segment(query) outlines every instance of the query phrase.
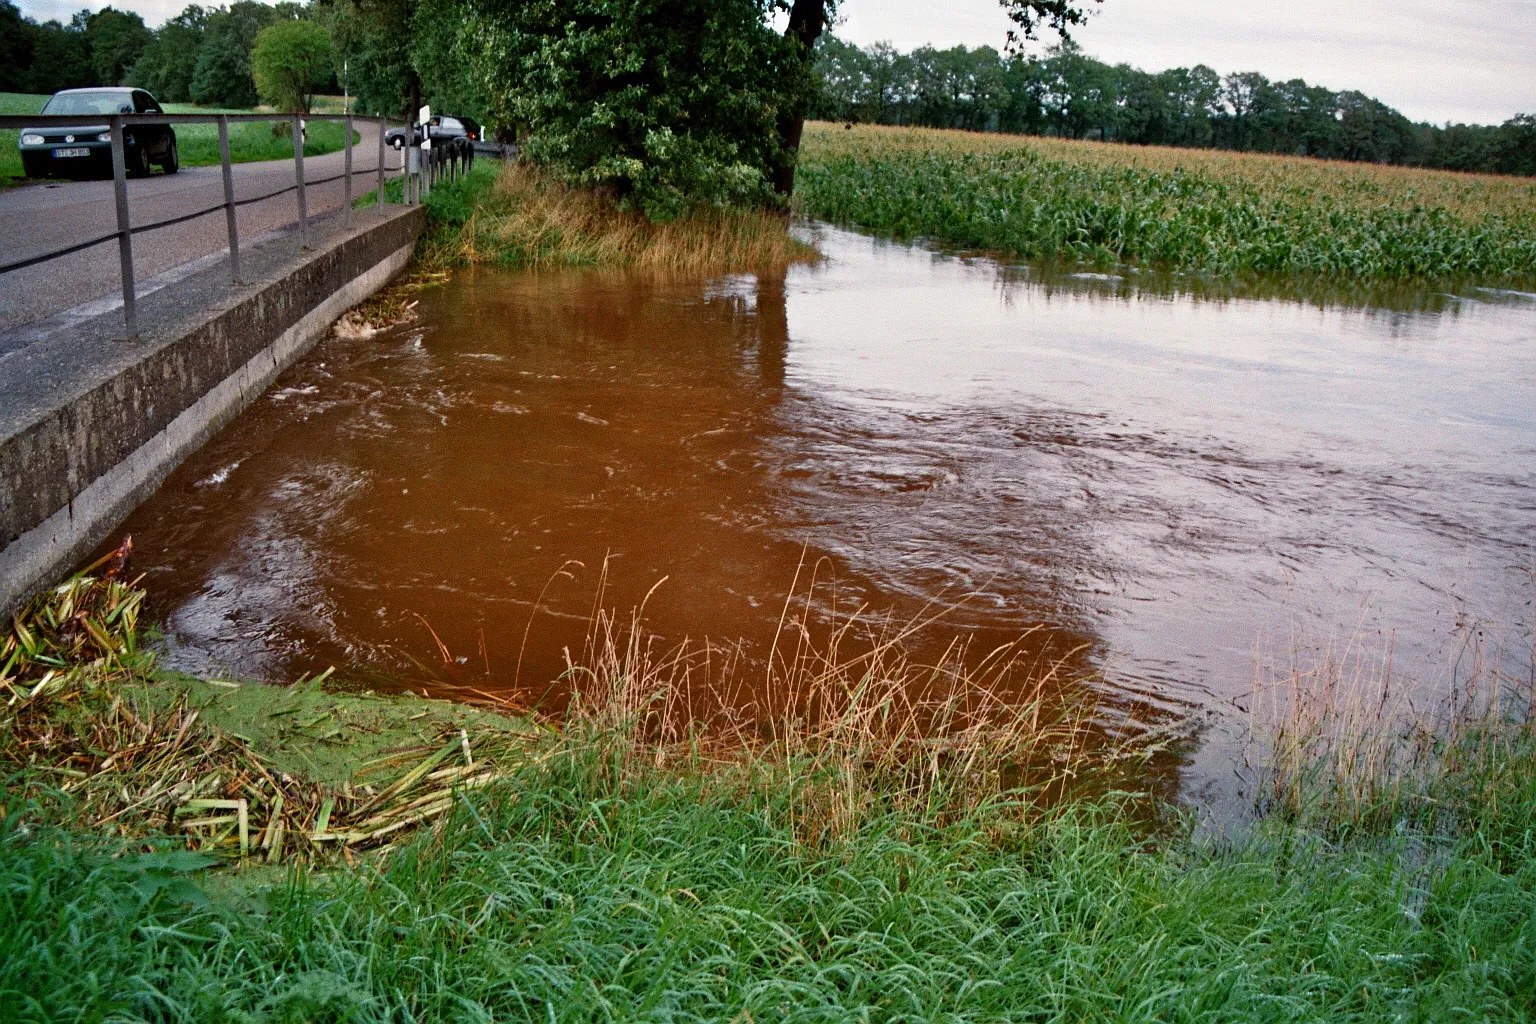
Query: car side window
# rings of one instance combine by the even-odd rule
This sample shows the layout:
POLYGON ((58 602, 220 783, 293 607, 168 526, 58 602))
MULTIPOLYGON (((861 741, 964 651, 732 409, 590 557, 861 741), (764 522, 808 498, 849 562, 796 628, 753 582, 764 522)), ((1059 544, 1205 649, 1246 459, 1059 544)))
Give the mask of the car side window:
POLYGON ((161 113, 162 111, 149 94, 139 91, 135 91, 134 98, 136 111, 142 113, 161 113))

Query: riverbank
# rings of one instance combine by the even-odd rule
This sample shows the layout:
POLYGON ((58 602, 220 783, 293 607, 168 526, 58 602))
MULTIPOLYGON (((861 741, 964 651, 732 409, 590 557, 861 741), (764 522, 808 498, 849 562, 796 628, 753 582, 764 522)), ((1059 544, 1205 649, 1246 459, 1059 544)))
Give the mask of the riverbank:
MULTIPOLYGON (((623 267, 635 270, 698 275, 781 269, 793 263, 815 262, 815 249, 791 237, 784 216, 750 211, 703 211, 664 223, 654 223, 642 215, 618 209, 610 198, 595 192, 568 187, 534 165, 481 159, 465 179, 437 184, 425 199, 430 225, 417 249, 417 266, 429 272, 477 264, 532 270, 581 267, 623 267)), ((399 182, 387 185, 398 196, 399 182)))
MULTIPOLYGON (((700 741, 664 744, 648 741, 621 645, 593 668, 607 695, 552 728, 408 698, 329 695, 320 684, 242 691, 226 681, 191 682, 159 676, 139 651, 135 590, 118 582, 55 598, 7 639, 5 723, 0 733, 6 795, 0 817, 0 991, 19 1020, 93 1019, 302 1020, 584 1020, 685 1015, 698 1019, 1361 1020, 1526 1019, 1535 1011, 1536 743, 1506 712, 1463 715, 1428 759, 1421 734, 1399 733, 1394 757, 1318 756, 1362 750, 1303 729, 1279 750, 1308 752, 1271 779, 1301 802, 1277 801, 1241 836, 1197 838, 1182 811, 1166 807, 1150 826, 1143 797, 1100 789, 1060 802, 973 784, 966 759, 868 760, 819 754, 816 745, 781 741, 733 752, 700 741), (289 841, 335 849, 334 800, 369 798, 365 770, 390 756, 395 730, 413 728, 476 744, 445 743, 432 762, 406 740, 393 779, 496 765, 493 779, 456 775, 437 826, 398 836, 388 852, 332 852, 269 868, 259 840, 240 858, 237 811, 209 795, 167 828, 125 829, 131 814, 89 824, 74 816, 100 794, 129 805, 149 778, 129 767, 162 737, 189 751, 217 742, 253 755, 279 785, 329 794, 289 841), (1340 801, 1338 766, 1366 766, 1393 800, 1362 816, 1340 801), (335 757, 360 757, 357 739, 386 749, 344 768, 305 765, 336 730, 348 740, 335 757), (198 711, 167 735, 166 708, 198 711), (49 728, 17 727, 42 708, 49 728), (498 720, 499 743, 478 742, 498 720), (71 748, 70 730, 94 739, 71 748)), ((209 779, 259 807, 260 770, 240 778, 206 763, 187 780, 209 779)))
POLYGON ((1536 184, 1530 179, 1336 163, 1300 158, 1067 141, 951 131, 860 126, 851 128, 821 123, 807 126, 795 204, 809 216, 881 233, 1020 258, 1078 262, 1101 267, 1127 265, 1200 275, 1265 275, 1292 279, 1441 281, 1525 288, 1536 286, 1536 184))
MULTIPOLYGON (((901 704, 905 680, 937 676, 899 656, 852 662, 797 638, 781 659, 835 700, 820 715, 718 734, 686 728, 664 669, 688 665, 600 618, 570 675, 583 697, 556 717, 334 690, 327 675, 284 688, 165 675, 141 655, 136 590, 121 581, 84 594, 58 590, 1 644, 0 997, 18 1019, 352 1020, 1040 1020, 1521 1020, 1536 1014, 1536 748, 1526 714, 1531 695, 1509 680, 1460 674, 1455 702, 1413 714, 1347 662, 1300 675, 1255 713, 1253 820, 1224 835, 1198 830, 1199 807, 1161 803, 1139 776, 1141 751, 1105 746, 1084 715, 1029 699, 979 719, 964 700, 948 734, 931 731, 936 709, 901 704)), ((476 648, 425 605, 414 603, 443 665, 476 648)), ((187 488, 255 469, 232 455, 188 478, 187 488)), ((223 615, 209 589, 193 588, 204 616, 223 615)), ((283 395, 285 409, 298 404, 308 380, 283 395)), ((265 488, 237 475, 244 499, 265 488)), ((367 394, 387 387, 371 368, 367 394)))

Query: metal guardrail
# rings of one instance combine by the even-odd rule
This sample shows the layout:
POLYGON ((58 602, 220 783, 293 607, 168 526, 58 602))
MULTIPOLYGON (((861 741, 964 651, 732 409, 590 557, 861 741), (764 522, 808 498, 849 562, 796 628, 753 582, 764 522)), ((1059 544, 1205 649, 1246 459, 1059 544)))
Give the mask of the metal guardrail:
MULTIPOLYGON (((107 115, 0 115, 0 128, 18 129, 98 126, 104 119, 109 121, 117 230, 88 240, 28 258, 0 264, 0 274, 19 270, 117 239, 118 243, 125 327, 130 341, 138 338, 132 236, 175 225, 224 210, 226 217, 231 282, 240 284, 237 208, 295 192, 302 245, 308 249, 309 233, 307 189, 344 179, 343 216, 349 227, 353 210, 352 183, 357 175, 376 175, 377 213, 384 215, 387 170, 385 133, 393 127, 403 127, 406 139, 414 142, 416 126, 379 117, 325 114, 147 114, 107 115), (218 124, 223 201, 210 207, 135 227, 131 225, 128 199, 124 129, 134 124, 218 124), (235 200, 229 137, 230 123, 291 121, 294 152, 294 184, 257 196, 235 200), (306 181, 303 126, 306 121, 344 121, 343 172, 313 181, 306 181), (353 133, 357 122, 378 125, 376 167, 353 170, 353 133)), ((402 146, 403 203, 420 202, 437 178, 465 174, 473 160, 473 146, 452 145, 420 148, 414 145, 402 146)))

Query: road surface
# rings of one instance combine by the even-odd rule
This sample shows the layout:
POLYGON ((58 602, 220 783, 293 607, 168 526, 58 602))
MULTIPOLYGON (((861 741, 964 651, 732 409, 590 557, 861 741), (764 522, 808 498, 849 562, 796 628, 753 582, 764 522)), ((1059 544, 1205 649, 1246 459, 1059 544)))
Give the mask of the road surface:
MULTIPOLYGON (((0 352, 28 343, 40 324, 87 303, 103 311, 120 302, 119 255, 116 240, 0 276, 0 352)), ((0 193, 0 262, 9 262, 58 249, 116 230, 112 181, 44 182, 0 193)), ((227 252, 226 222, 222 207, 204 217, 133 236, 135 277, 141 293, 177 268, 227 252)), ((154 174, 127 182, 132 225, 139 226, 223 203, 221 169, 214 167, 183 167, 177 175, 154 174)), ((297 224, 297 193, 288 193, 239 208, 237 216, 242 248, 269 233, 297 224)), ((294 183, 294 163, 291 159, 233 165, 236 200, 276 191, 294 183)), ((377 128, 371 124, 356 125, 361 140, 354 148, 354 197, 372 190, 376 182, 377 128)), ((311 218, 341 208, 344 182, 339 180, 307 189, 307 205, 311 218)), ((305 179, 311 181, 342 173, 344 156, 339 152, 305 159, 305 179)), ((402 155, 386 149, 386 169, 398 169, 402 155)))

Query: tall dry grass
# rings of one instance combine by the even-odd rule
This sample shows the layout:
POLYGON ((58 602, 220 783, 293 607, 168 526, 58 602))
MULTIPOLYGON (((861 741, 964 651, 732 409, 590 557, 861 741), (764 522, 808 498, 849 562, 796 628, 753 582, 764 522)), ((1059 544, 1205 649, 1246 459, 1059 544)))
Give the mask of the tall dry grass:
MULTIPOLYGON (((388 845, 451 814, 460 791, 490 786, 534 764, 584 765, 623 793, 681 775, 769 802, 805 842, 817 845, 853 834, 875 817, 896 812, 938 823, 959 820, 1023 792, 1031 803, 1058 795, 1086 772, 1110 772, 1150 754, 1145 743, 1133 751, 1095 730, 1069 654, 1050 661, 1029 653, 1028 637, 977 655, 958 637, 937 658, 915 659, 913 642, 939 628, 952 606, 936 606, 909 622, 896 623, 857 611, 831 623, 818 623, 815 572, 795 576, 767 659, 745 657, 740 646, 664 641, 648 630, 644 604, 623 615, 606 606, 605 564, 582 649, 568 657, 569 702, 543 719, 552 728, 440 730, 435 739, 356 755, 346 783, 303 777, 279 769, 283 734, 300 744, 308 734, 301 720, 326 718, 305 700, 328 677, 271 690, 272 715, 293 714, 276 727, 210 724, 188 694, 173 686, 158 700, 153 657, 140 651, 136 629, 144 592, 115 576, 80 575, 40 597, 15 617, 10 635, 0 641, 0 740, 0 775, 15 773, 15 793, 80 828, 122 836, 176 834, 192 849, 243 862, 323 862, 388 845)), ((503 710, 524 718, 532 713, 510 702, 503 710)), ((461 695, 494 702, 494 695, 475 691, 461 695)), ((388 730, 387 712, 368 728, 388 730)))
POLYGON ((937 657, 919 658, 911 653, 943 626, 954 605, 936 605, 899 624, 859 609, 831 622, 817 621, 816 578, 801 567, 787 596, 774 642, 765 657, 747 658, 739 645, 663 641, 646 629, 643 604, 624 617, 605 607, 600 581, 583 649, 567 658, 571 700, 557 721, 568 743, 606 750, 618 774, 642 778, 656 769, 702 774, 761 793, 792 794, 795 833, 814 843, 853 833, 874 815, 896 811, 942 821, 964 817, 998 801, 1022 798, 1029 804, 1055 799, 1087 778, 1122 780, 1161 748, 1157 742, 1118 740, 1093 726, 1086 679, 1072 667, 1076 651, 1048 659, 1038 655, 1029 635, 987 651, 977 652, 958 634, 937 657))
POLYGON ((1406 823, 1437 828, 1462 826, 1464 814, 1496 812, 1506 789, 1526 785, 1510 775, 1530 770, 1536 706, 1536 658, 1530 650, 1512 653, 1503 639, 1482 629, 1468 628, 1441 681, 1429 685, 1403 676, 1395 669, 1391 634, 1363 634, 1328 643, 1306 660, 1294 654, 1288 672, 1259 678, 1252 707, 1252 735, 1260 749, 1259 811, 1299 822, 1335 828, 1376 828, 1406 823), (1529 667, 1513 671, 1523 658, 1529 667))
POLYGON ((495 172, 484 165, 465 181, 438 188, 427 203, 438 223, 418 252, 418 262, 436 268, 486 263, 518 268, 623 267, 652 271, 703 274, 780 269, 790 264, 815 261, 816 250, 790 236, 787 219, 771 212, 705 210, 665 223, 655 223, 640 214, 619 209, 611 197, 596 191, 571 187, 532 164, 509 163, 495 172))

